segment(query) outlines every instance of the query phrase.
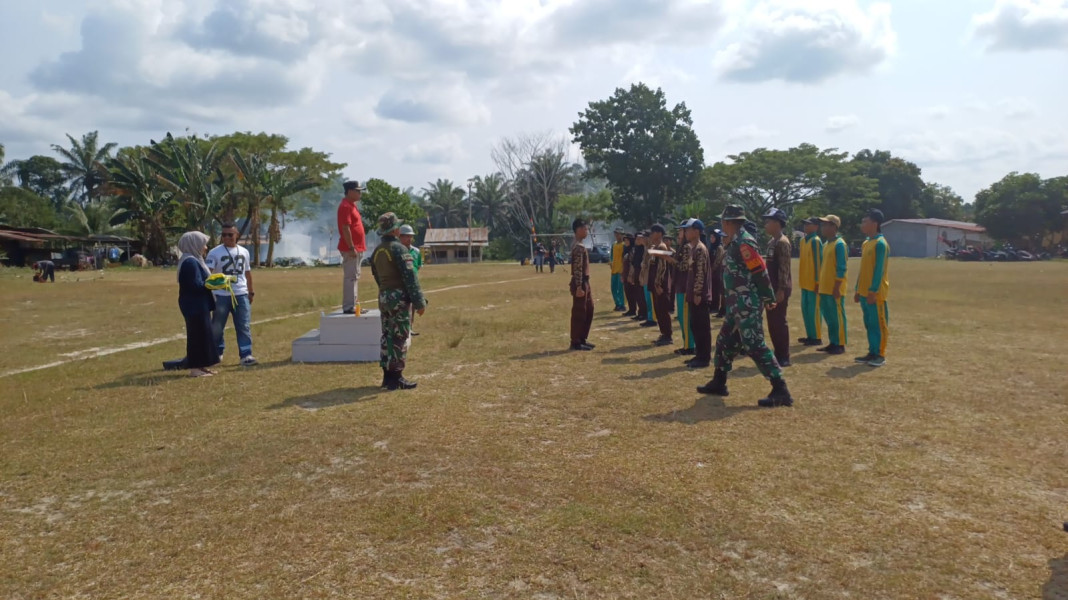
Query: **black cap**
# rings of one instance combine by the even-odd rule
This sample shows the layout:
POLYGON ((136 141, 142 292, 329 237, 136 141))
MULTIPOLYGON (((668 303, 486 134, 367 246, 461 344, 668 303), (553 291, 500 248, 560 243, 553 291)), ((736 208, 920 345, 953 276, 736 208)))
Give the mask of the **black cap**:
POLYGON ((361 185, 358 181, 353 180, 344 182, 343 187, 346 192, 354 190, 366 191, 366 187, 361 185))
POLYGON ((878 224, 882 224, 885 220, 884 214, 881 210, 877 209, 871 209, 865 214, 868 218, 878 224))
POLYGON ((787 222, 787 217, 785 212, 781 209, 772 207, 766 214, 762 215, 765 220, 771 219, 779 221, 784 227, 787 222))
POLYGON ((577 231, 578 229, 587 225, 586 221, 580 218, 573 221, 572 226, 573 232, 577 231))
POLYGON ((650 231, 651 233, 655 233, 666 234, 666 228, 661 224, 658 223, 651 226, 650 231))
POLYGON ((743 226, 746 231, 752 235, 757 236, 758 228, 756 223, 752 221, 746 220, 743 226))

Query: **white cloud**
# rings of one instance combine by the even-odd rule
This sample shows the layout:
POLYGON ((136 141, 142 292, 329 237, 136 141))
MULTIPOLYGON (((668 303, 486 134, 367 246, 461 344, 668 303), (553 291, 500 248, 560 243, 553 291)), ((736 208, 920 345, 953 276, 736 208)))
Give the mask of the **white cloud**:
POLYGON ((375 115, 380 118, 410 123, 434 123, 454 125, 470 125, 487 123, 490 118, 490 110, 485 104, 475 98, 464 82, 459 80, 449 81, 432 80, 415 84, 402 83, 384 93, 374 108, 375 115))
POLYGON ((813 0, 801 3, 788 0, 766 0, 752 7, 738 25, 745 40, 731 44, 715 55, 714 65, 725 80, 748 83, 776 80, 803 83, 819 83, 839 75, 865 73, 881 64, 894 54, 896 47, 896 36, 890 20, 890 4, 875 2, 864 11, 855 0, 813 0))
POLYGON ((1002 99, 997 105, 1007 119, 1021 120, 1030 118, 1036 116, 1038 109, 1032 101, 1026 98, 1020 97, 1002 99))
POLYGON ((584 0, 567 3, 555 11, 547 18, 547 27, 552 31, 557 42, 570 46, 658 43, 672 45, 676 44, 707 43, 727 20, 722 2, 711 0, 584 0))
POLYGON ((1068 0, 998 0, 991 10, 974 16, 972 20, 973 36, 985 44, 988 51, 1025 51, 1049 49, 1068 50, 1068 0))
POLYGON ((830 133, 836 133, 858 126, 860 123, 860 119, 858 116, 850 114, 851 115, 841 115, 828 118, 825 130, 830 133))
POLYGON ((444 165, 465 157, 460 138, 455 134, 446 134, 434 138, 414 143, 405 148, 399 157, 402 161, 410 163, 422 163, 444 165))
POLYGON ((758 141, 758 140, 771 138, 779 134, 777 131, 765 129, 758 126, 750 124, 732 130, 725 139, 726 144, 735 144, 744 142, 748 143, 758 141))
POLYGON ((983 162, 1019 156, 1027 151, 1027 144, 1024 138, 1015 133, 991 128, 976 128, 967 130, 943 132, 932 132, 928 131, 907 133, 896 138, 892 145, 896 153, 920 164, 939 165, 977 165, 983 162))

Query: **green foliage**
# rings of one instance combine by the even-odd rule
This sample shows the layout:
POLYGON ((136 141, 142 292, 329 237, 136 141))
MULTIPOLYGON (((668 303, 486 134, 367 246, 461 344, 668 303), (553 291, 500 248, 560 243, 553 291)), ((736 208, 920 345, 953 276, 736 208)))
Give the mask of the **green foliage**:
POLYGON ((964 203, 962 198, 949 187, 935 183, 927 183, 921 196, 920 212, 927 218, 936 218, 961 221, 965 219, 964 203))
POLYGON ((516 259, 517 249, 516 241, 509 237, 500 237, 490 241, 489 246, 486 250, 486 259, 496 261, 510 261, 516 259))
POLYGON ((423 206, 433 227, 442 228, 460 227, 467 222, 466 190, 456 186, 452 181, 445 179, 439 179, 422 189, 423 206))
POLYGON ((122 217, 125 213, 124 209, 115 209, 107 200, 101 200, 91 203, 84 207, 72 203, 65 208, 69 218, 59 226, 59 232, 76 236, 105 235, 118 235, 121 231, 121 226, 114 224, 122 221, 122 217))
POLYGON ((618 87, 608 100, 592 102, 570 129, 574 142, 580 144, 588 167, 588 176, 606 178, 613 191, 615 212, 626 221, 637 224, 651 223, 675 206, 686 201, 692 194, 704 161, 701 145, 692 128, 691 113, 683 102, 668 110, 664 93, 659 89, 654 91, 641 82, 626 90, 618 87))
POLYGON ((365 223, 376 223, 379 216, 387 212, 394 212, 400 220, 414 226, 427 215, 424 209, 411 198, 408 194, 380 179, 371 179, 366 182, 367 191, 361 195, 360 211, 365 223))
POLYGON ((54 229, 58 221, 54 208, 49 200, 30 191, 19 187, 7 186, 0 188, 0 223, 15 227, 38 227, 48 229, 54 229))
POLYGON ((172 192, 174 199, 181 204, 187 230, 199 230, 214 234, 210 226, 216 217, 217 211, 233 189, 231 180, 224 174, 221 168, 223 157, 214 143, 204 146, 196 136, 189 138, 175 138, 169 132, 162 142, 152 144, 148 151, 146 159, 165 188, 172 192))
POLYGON ((565 221, 570 222, 577 218, 582 218, 588 221, 607 222, 614 218, 614 209, 611 190, 605 188, 597 191, 578 194, 562 195, 555 208, 565 221))
POLYGON ((119 152, 119 158, 109 161, 110 190, 118 201, 118 210, 111 220, 112 224, 131 223, 134 232, 144 244, 145 256, 153 261, 164 258, 168 250, 167 229, 175 222, 179 207, 174 198, 174 193, 164 188, 146 155, 147 149, 136 149, 128 152, 119 152))
POLYGON ((1033 173, 1021 174, 1013 172, 976 195, 975 209, 977 222, 986 228, 990 235, 998 239, 1023 242, 1037 245, 1045 235, 1061 228, 1062 220, 1060 213, 1068 196, 1068 178, 1063 177, 1045 180, 1033 173))
POLYGON ((489 228, 491 241, 510 234, 515 227, 510 215, 509 184, 501 173, 494 173, 486 176, 474 176, 473 181, 473 210, 475 219, 489 228))
POLYGON ((881 203, 879 207, 884 213, 887 219, 917 218, 920 214, 926 185, 921 177, 921 170, 916 164, 893 156, 887 151, 873 151, 865 149, 855 155, 852 161, 857 165, 859 172, 877 181, 881 203))
POLYGON ((18 185, 42 197, 50 199, 56 211, 60 211, 66 203, 67 191, 67 175, 62 163, 52 157, 36 155, 27 159, 13 161, 5 167, 5 171, 13 176, 18 185))
POLYGON ((54 144, 51 148, 63 158, 62 168, 68 179, 69 189, 74 201, 84 206, 96 198, 107 183, 107 168, 105 164, 110 158, 112 150, 116 147, 115 143, 99 144, 99 131, 92 131, 82 136, 81 140, 75 140, 71 135, 67 135, 70 145, 69 149, 54 144))

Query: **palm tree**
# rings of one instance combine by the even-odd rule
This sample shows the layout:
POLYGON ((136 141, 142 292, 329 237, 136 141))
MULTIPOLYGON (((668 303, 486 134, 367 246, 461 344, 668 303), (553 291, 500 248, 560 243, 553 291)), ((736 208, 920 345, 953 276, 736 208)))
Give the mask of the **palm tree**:
POLYGON ((98 131, 92 131, 82 136, 80 143, 67 133, 71 147, 68 149, 54 144, 51 148, 65 160, 62 165, 63 170, 69 179, 69 188, 74 201, 83 206, 94 200, 107 181, 108 171, 105 164, 110 157, 111 151, 116 147, 116 143, 109 143, 99 146, 98 131))
POLYGON ((484 177, 476 176, 473 180, 474 187, 473 196, 475 218, 490 229, 491 233, 496 232, 502 235, 511 229, 509 221, 509 196, 507 184, 502 174, 494 173, 484 177))
POLYGON ((254 261, 259 261, 261 241, 260 232, 260 213, 263 199, 266 195, 265 187, 269 174, 268 164, 260 154, 244 154, 235 148, 230 156, 237 170, 237 175, 240 185, 237 194, 244 199, 247 207, 247 212, 241 233, 242 238, 251 231, 254 261))
POLYGON ((101 201, 90 204, 84 207, 77 204, 71 204, 67 206, 67 212, 70 217, 69 221, 60 227, 60 233, 82 236, 103 235, 113 235, 122 228, 115 221, 124 215, 125 210, 121 208, 117 209, 113 208, 110 203, 101 201))
POLYGON ((120 206, 119 212, 111 220, 112 224, 133 222, 135 231, 144 244, 146 257, 155 260, 162 259, 168 251, 167 230, 170 220, 174 216, 175 206, 173 192, 163 189, 151 164, 141 150, 134 155, 109 161, 110 173, 109 192, 119 200, 120 206))
POLYGON ((221 170, 222 155, 217 151, 217 143, 212 143, 202 150, 201 141, 195 137, 178 140, 168 133, 163 142, 153 142, 146 159, 155 171, 161 183, 172 191, 182 206, 186 221, 186 227, 190 230, 206 230, 211 239, 209 243, 214 244, 214 229, 209 227, 215 219, 216 211, 227 199, 233 188, 232 182, 221 170))
POLYGON ((449 180, 439 179, 435 182, 428 184, 429 187, 422 189, 422 197, 424 205, 433 226, 446 228, 460 225, 465 222, 466 216, 465 198, 466 194, 464 189, 456 186, 449 180))

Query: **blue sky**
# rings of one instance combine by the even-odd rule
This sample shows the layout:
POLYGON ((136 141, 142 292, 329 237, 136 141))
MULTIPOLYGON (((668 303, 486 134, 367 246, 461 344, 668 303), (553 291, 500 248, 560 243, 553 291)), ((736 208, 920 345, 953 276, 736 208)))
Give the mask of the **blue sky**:
POLYGON ((287 134, 294 144, 332 152, 351 178, 380 177, 402 187, 421 187, 440 176, 462 181, 494 170, 489 150, 501 137, 549 131, 563 135, 585 105, 637 80, 664 88, 670 102, 686 102, 709 163, 755 147, 786 148, 803 142, 855 152, 865 148, 889 150, 920 165, 927 180, 950 185, 966 199, 1011 171, 1037 172, 1046 177, 1068 173, 1068 0, 980 0, 868 2, 853 0, 315 0, 48 0, 0 3, 0 137, 9 159, 49 153, 49 145, 97 128, 105 140, 134 145, 167 132, 226 133, 237 129, 287 134))

